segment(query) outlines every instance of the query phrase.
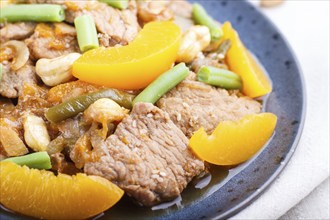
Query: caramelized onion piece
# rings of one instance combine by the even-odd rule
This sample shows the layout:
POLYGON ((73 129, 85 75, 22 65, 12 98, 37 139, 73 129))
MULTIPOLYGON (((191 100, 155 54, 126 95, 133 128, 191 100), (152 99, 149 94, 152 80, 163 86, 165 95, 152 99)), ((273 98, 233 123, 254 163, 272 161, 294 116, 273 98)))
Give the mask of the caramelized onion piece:
POLYGON ((8 47, 14 50, 15 52, 15 56, 11 65, 11 67, 13 70, 17 70, 24 66, 28 60, 30 54, 27 46, 23 42, 14 40, 10 40, 12 41, 9 41, 4 44, 3 43, 3 47, 8 47))

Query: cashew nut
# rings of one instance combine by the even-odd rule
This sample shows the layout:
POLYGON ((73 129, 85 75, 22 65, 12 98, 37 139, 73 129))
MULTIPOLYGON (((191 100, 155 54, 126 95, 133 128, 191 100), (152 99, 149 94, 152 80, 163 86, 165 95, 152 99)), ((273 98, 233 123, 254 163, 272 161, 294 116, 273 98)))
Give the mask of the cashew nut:
POLYGON ((188 63, 192 61, 198 54, 200 52, 203 50, 210 44, 211 40, 211 36, 209 30, 206 26, 202 26, 197 25, 193 26, 184 33, 180 47, 176 61, 179 62, 184 62, 188 63))
POLYGON ((23 122, 24 130, 24 135, 25 141, 29 147, 33 149, 35 151, 46 151, 47 147, 50 142, 50 138, 47 130, 46 125, 43 119, 34 115, 25 115, 23 122))
POLYGON ((85 119, 88 121, 96 122, 101 123, 103 128, 102 131, 101 136, 105 139, 109 129, 108 124, 110 122, 116 121, 120 121, 125 117, 126 117, 129 111, 129 110, 122 107, 112 100, 107 98, 102 98, 96 101, 85 110, 84 115, 85 119))
POLYGON ((72 69, 72 64, 82 55, 78 53, 69 53, 71 54, 64 55, 53 59, 49 59, 43 58, 44 59, 39 59, 36 64, 36 71, 37 75, 39 75, 44 83, 49 86, 55 86, 62 83, 67 82, 73 77, 71 73, 72 69))
POLYGON ((112 100, 107 98, 101 98, 92 104, 85 110, 84 115, 87 120, 90 120, 101 123, 108 122, 117 121, 121 121, 128 113, 130 111, 122 107, 112 100))

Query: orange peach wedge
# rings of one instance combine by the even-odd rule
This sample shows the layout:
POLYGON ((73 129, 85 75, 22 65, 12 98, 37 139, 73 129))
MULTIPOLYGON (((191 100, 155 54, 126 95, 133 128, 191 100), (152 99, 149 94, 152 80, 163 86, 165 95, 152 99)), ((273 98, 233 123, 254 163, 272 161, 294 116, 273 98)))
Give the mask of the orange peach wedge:
POLYGON ((55 176, 52 172, 43 170, 31 169, 25 166, 21 166, 9 161, 4 161, 0 163, 0 202, 7 208, 22 214, 38 218, 53 219, 85 219, 94 216, 108 209, 118 202, 123 195, 123 191, 115 185, 103 178, 96 176, 88 176, 84 174, 79 174, 72 176, 61 174, 55 176))
POLYGON ((181 29, 171 21, 159 22, 151 22, 145 25, 134 40, 128 46, 104 48, 102 47, 91 50, 85 53, 77 60, 73 63, 73 75, 81 80, 91 83, 102 85, 114 88, 132 90, 145 88, 148 85, 161 74, 170 69, 176 59, 177 53, 179 49, 181 38, 181 29))
POLYGON ((271 83, 259 65, 254 59, 244 45, 240 39, 238 33, 234 30, 229 22, 225 22, 222 28, 224 33, 223 40, 227 39, 231 40, 232 44, 226 56, 226 61, 228 65, 230 70, 241 76, 243 83, 243 93, 248 96, 252 98, 259 97, 267 94, 272 91, 272 87, 271 83))
POLYGON ((276 126, 277 118, 273 113, 262 113, 260 114, 256 114, 248 115, 238 121, 225 121, 220 123, 211 135, 206 134, 203 128, 194 133, 190 140, 190 146, 194 153, 201 159, 212 164, 223 165, 235 165, 244 162, 250 158, 262 148, 272 135, 276 126))

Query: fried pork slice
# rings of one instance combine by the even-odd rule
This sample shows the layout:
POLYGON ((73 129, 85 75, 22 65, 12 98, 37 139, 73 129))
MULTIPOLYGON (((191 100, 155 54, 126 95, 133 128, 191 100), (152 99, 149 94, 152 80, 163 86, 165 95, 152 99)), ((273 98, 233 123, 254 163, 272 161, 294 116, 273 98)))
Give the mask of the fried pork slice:
POLYGON ((47 23, 39 23, 36 28, 33 35, 29 38, 25 40, 25 44, 26 43, 30 51, 30 57, 36 60, 42 58, 46 58, 50 59, 54 58, 71 53, 76 52, 80 52, 77 41, 76 36, 76 32, 74 27, 65 23, 53 23, 55 24, 47 23))
POLYGON ((248 97, 241 96, 236 92, 229 92, 224 89, 214 87, 201 82, 195 81, 195 75, 193 72, 190 76, 165 95, 157 102, 157 106, 168 113, 171 119, 182 131, 187 137, 191 137, 195 131, 197 131, 200 127, 204 127, 205 131, 210 134, 221 121, 232 120, 236 120, 240 119, 246 115, 260 112, 261 108, 261 104, 258 102, 248 97))
POLYGON ((23 87, 24 83, 27 84, 34 84, 37 82, 37 78, 35 72, 35 67, 30 63, 32 62, 27 62, 25 65, 16 71, 15 71, 10 68, 10 64, 3 65, 3 70, 2 77, 0 85, 0 95, 5 97, 12 98, 16 98, 20 95, 22 94, 23 87))
POLYGON ((139 24, 137 20, 137 12, 136 5, 135 1, 131 1, 128 9, 123 10, 119 10, 109 6, 104 3, 96 1, 65 1, 64 5, 66 8, 66 21, 72 23, 76 17, 80 16, 84 14, 91 15, 93 18, 97 29, 99 33, 100 45, 106 47, 113 46, 117 44, 126 45, 133 40, 136 36, 140 28, 139 24))
POLYGON ((19 22, 15 23, 7 23, 4 27, 0 29, 0 42, 3 43, 10 40, 21 40, 25 39, 31 35, 32 35, 36 26, 36 24, 32 22, 19 22))
POLYGON ((130 115, 123 120, 118 126, 114 134, 109 137, 106 141, 99 145, 97 151, 99 156, 93 155, 92 160, 86 163, 84 169, 87 174, 102 176, 113 182, 123 189, 129 195, 133 197, 140 203, 147 206, 151 206, 161 202, 170 200, 176 198, 193 178, 204 170, 204 163, 195 157, 188 147, 188 140, 178 127, 176 127, 169 117, 168 114, 155 106, 147 103, 137 103, 134 107, 130 115))

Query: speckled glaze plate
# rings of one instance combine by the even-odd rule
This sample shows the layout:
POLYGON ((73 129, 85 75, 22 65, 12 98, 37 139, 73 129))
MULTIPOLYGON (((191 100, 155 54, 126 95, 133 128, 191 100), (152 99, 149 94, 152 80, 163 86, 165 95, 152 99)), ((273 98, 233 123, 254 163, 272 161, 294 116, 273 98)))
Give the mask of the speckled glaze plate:
MULTIPOLYGON (((206 1, 199 1, 215 19, 221 22, 229 20, 238 31, 242 40, 249 49, 259 60, 265 68, 273 83, 273 91, 264 101, 264 111, 275 113, 278 117, 278 122, 274 136, 258 155, 245 163, 233 168, 223 167, 212 167, 210 176, 206 177, 203 182, 192 182, 182 194, 181 198, 177 199, 175 205, 165 209, 152 210, 151 208, 139 207, 126 197, 108 211, 95 218, 102 219, 171 219, 175 220, 192 219, 208 219, 212 218, 225 219, 239 212, 256 199, 274 180, 284 168, 295 151, 302 131, 305 113, 305 95, 303 78, 297 62, 290 48, 284 38, 273 24, 254 7, 246 1, 234 0, 220 0, 216 1, 208 0, 206 1), (203 187, 207 181, 208 185, 203 187)), ((26 217, 19 216, 0 209, 0 219, 31 219, 26 217)))

